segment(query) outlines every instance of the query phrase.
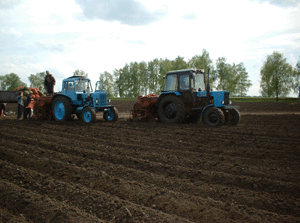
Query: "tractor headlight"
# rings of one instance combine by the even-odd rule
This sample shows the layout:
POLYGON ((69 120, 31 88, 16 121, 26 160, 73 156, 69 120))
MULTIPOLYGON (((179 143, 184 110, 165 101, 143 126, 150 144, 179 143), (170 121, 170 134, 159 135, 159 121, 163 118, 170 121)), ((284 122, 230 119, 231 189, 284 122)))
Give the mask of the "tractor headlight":
MULTIPOLYGON (((221 105, 226 105, 225 102, 225 101, 220 102, 223 104, 221 105)), ((228 104, 231 104, 232 102, 230 100, 228 104)))
POLYGON ((111 103, 111 99, 108 99, 107 102, 107 104, 110 104, 111 103))
POLYGON ((95 102, 97 105, 99 101, 98 100, 97 98, 95 101, 95 102))

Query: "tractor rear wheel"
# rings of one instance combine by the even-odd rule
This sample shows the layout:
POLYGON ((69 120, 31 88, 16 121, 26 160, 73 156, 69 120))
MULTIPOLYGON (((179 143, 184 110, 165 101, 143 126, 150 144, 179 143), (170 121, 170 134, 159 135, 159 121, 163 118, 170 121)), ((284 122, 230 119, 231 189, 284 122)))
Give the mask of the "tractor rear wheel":
POLYGON ((225 118, 224 115, 223 111, 221 109, 214 107, 210 107, 205 110, 202 118, 203 122, 209 126, 214 127, 218 126, 222 126, 224 123, 225 118))
POLYGON ((71 119, 72 109, 71 102, 65 97, 60 96, 56 98, 55 98, 53 102, 52 107, 53 118, 57 121, 63 122, 64 121, 69 120, 71 119))
POLYGON ((164 123, 172 124, 175 123, 181 123, 184 121, 185 117, 185 107, 183 101, 179 98, 173 95, 167 95, 169 96, 165 96, 159 103, 158 108, 158 116, 161 122, 164 123))
POLYGON ((104 111, 103 116, 104 120, 111 122, 114 122, 118 120, 118 112, 117 108, 113 107, 113 108, 108 109, 104 111))
POLYGON ((90 123, 94 123, 96 120, 96 114, 95 110, 91 107, 87 106, 89 107, 86 107, 82 110, 81 119, 84 123, 88 124, 90 123))
POLYGON ((240 114, 238 110, 236 109, 229 109, 224 112, 225 114, 225 124, 230 126, 237 125, 239 123, 240 119, 240 114))

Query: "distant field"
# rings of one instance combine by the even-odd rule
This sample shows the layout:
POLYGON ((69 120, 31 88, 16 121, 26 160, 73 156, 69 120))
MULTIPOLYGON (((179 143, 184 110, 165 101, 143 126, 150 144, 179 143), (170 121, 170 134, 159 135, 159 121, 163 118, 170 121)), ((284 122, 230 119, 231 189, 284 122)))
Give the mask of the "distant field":
MULTIPOLYGON (((233 102, 276 102, 276 98, 266 97, 232 97, 229 99, 233 102)), ((279 102, 295 103, 299 102, 299 98, 285 97, 281 97, 283 98, 279 98, 278 101, 279 102)))
MULTIPOLYGON (((232 97, 229 99, 233 102, 276 102, 276 98, 266 97, 232 97)), ((299 102, 299 98, 285 97, 279 98, 279 102, 295 103, 299 102)), ((116 100, 137 100, 137 97, 125 97, 123 98, 112 98, 111 100, 115 101, 116 100)))

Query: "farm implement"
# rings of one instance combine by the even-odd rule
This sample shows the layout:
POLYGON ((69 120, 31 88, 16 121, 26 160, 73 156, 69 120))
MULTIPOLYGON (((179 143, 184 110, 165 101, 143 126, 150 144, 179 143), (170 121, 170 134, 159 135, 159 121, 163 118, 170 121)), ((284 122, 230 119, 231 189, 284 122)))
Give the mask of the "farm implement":
POLYGON ((155 94, 144 96, 138 96, 137 102, 135 103, 131 112, 131 120, 146 120, 157 119, 164 123, 181 123, 183 122, 194 123, 198 122, 201 118, 204 123, 210 126, 236 125, 240 122, 240 114, 236 107, 230 105, 229 96, 229 91, 211 91, 209 84, 209 74, 206 74, 200 70, 192 69, 171 71, 166 74, 166 79, 165 88, 159 96, 155 94))

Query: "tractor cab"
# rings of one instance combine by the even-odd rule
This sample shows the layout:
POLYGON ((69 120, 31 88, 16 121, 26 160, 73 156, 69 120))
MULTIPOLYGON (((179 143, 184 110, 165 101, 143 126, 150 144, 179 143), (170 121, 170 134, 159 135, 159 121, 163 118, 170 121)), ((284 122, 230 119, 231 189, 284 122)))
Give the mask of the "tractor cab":
POLYGON ((199 102, 199 96, 202 97, 207 97, 205 73, 200 70, 192 69, 188 69, 184 70, 181 70, 171 71, 167 73, 166 78, 165 88, 162 94, 166 94, 173 93, 178 96, 181 96, 185 103, 189 104, 189 106, 194 107, 197 102, 198 100, 199 102))
POLYGON ((86 101, 90 96, 92 91, 91 80, 83 76, 73 76, 63 80, 62 93, 64 95, 65 95, 71 99, 73 104, 75 104, 79 106, 83 103, 84 103, 83 100, 86 101))
POLYGON ((95 91, 93 91, 90 79, 83 76, 71 76, 71 77, 64 79, 62 85, 62 90, 61 94, 55 94, 52 99, 53 103, 53 115, 56 120, 61 121, 70 119, 71 115, 74 114, 79 118, 88 123, 96 121, 96 115, 95 113, 99 111, 103 112, 103 118, 108 121, 116 121, 118 118, 118 112, 116 108, 110 104, 110 102, 107 98, 107 92, 103 91, 103 82, 97 82, 95 89, 95 91))
POLYGON ((204 91, 206 90, 205 83, 205 73, 200 70, 188 69, 186 70, 181 70, 168 72, 166 76, 166 80, 164 92, 174 92, 172 91, 180 92, 184 92, 188 91, 193 92, 200 91, 204 91))

